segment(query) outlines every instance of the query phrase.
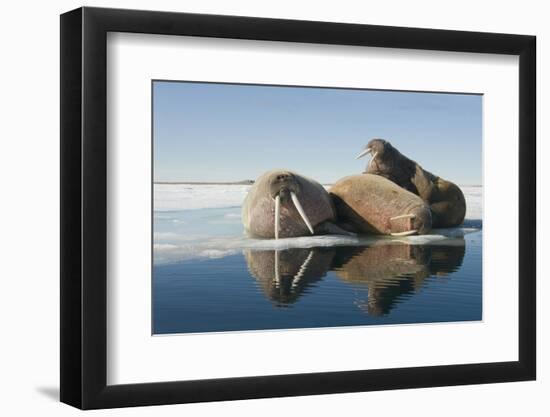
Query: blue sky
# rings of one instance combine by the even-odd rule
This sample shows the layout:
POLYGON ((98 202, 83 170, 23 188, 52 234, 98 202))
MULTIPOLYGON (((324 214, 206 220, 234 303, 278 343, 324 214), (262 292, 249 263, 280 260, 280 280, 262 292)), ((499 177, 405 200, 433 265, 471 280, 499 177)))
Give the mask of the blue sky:
POLYGON ((265 171, 276 168, 290 169, 324 183, 331 183, 344 176, 362 172, 369 157, 355 161, 355 157, 371 138, 376 137, 387 139, 404 154, 420 163, 426 170, 459 184, 481 184, 482 116, 482 95, 442 94, 362 90, 154 81, 153 88, 154 181, 236 181, 256 178, 265 171))

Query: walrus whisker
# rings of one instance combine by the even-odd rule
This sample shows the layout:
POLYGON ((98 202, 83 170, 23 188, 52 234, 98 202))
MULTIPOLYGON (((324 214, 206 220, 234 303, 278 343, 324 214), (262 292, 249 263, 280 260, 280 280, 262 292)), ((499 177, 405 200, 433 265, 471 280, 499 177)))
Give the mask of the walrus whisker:
POLYGON ((418 233, 418 230, 415 229, 415 230, 406 231, 402 232, 391 233, 391 236, 408 236, 413 235, 418 233))
POLYGON ((294 192, 291 192, 291 198, 293 202, 304 222, 313 236, 314 232, 314 231, 308 218, 301 204, 298 199, 298 198, 294 192))
POLYGON ((274 217, 275 215, 274 227, 274 231, 275 239, 279 238, 280 218, 280 197, 278 194, 275 198, 275 210, 274 217))
POLYGON ((296 287, 298 283, 303 276, 307 269, 307 267, 311 260, 313 256, 313 251, 310 251, 308 256, 302 264, 299 269, 295 276, 293 278, 291 285, 292 288, 296 287))
POLYGON ((403 214, 405 215, 401 215, 390 218, 390 221, 393 221, 399 219, 405 218, 409 218, 413 219, 417 216, 413 214, 403 214))
POLYGON ((359 159, 372 152, 372 149, 370 148, 368 148, 364 150, 355 158, 358 159, 359 159))

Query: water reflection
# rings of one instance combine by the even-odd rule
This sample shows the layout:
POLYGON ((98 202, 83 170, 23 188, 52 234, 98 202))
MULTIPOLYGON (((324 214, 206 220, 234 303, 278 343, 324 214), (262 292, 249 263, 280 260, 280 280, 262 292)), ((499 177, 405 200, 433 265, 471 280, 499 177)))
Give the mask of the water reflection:
POLYGON ((466 249, 465 248, 465 243, 464 239, 456 239, 453 246, 432 246, 431 257, 430 272, 437 276, 446 276, 451 273, 457 271, 462 265, 464 258, 466 249))
POLYGON ((265 251, 249 250, 245 251, 245 257, 251 274, 259 283, 267 297, 279 306, 283 306, 295 302, 307 289, 310 285, 324 277, 331 267, 335 250, 320 248, 307 249, 269 250, 265 251))
POLYGON ((465 251, 464 240, 460 240, 451 246, 424 246, 404 244, 373 246, 362 248, 352 254, 343 254, 350 258, 344 261, 340 266, 335 266, 336 274, 344 281, 353 284, 357 287, 357 294, 356 305, 362 310, 373 316, 387 315, 395 305, 406 296, 413 294, 419 290, 430 276, 449 273, 458 269, 462 263, 465 251))
POLYGON ((456 238, 449 246, 415 245, 400 242, 363 247, 346 247, 253 251, 244 251, 250 274, 255 277, 266 296, 278 306, 284 306, 296 302, 303 294, 312 290, 312 284, 323 279, 329 270, 334 271, 341 281, 350 285, 356 290, 355 304, 363 311, 372 316, 380 316, 389 314, 393 307, 406 297, 414 295, 425 283, 428 278, 444 276, 461 268, 465 253, 465 240, 456 238))

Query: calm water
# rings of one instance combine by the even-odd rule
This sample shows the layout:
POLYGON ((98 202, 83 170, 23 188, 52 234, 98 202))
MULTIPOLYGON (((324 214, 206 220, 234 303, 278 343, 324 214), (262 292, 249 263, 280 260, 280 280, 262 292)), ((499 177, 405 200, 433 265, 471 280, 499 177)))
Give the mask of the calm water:
POLYGON ((298 328, 482 320, 482 230, 474 230, 462 237, 453 237, 423 244, 417 242, 381 240, 364 245, 347 246, 345 240, 332 246, 280 249, 264 249, 261 243, 250 243, 242 235, 238 208, 175 211, 155 213, 155 264, 153 270, 153 333, 158 334, 196 332, 298 328))

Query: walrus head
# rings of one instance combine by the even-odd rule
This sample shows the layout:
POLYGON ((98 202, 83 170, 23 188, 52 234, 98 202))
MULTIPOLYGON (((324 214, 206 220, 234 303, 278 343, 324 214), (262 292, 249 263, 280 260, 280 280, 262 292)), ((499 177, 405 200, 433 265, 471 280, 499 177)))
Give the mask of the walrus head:
POLYGON ((275 238, 278 239, 280 224, 280 208, 281 204, 288 204, 291 200, 312 235, 314 234, 314 231, 310 221, 305 212, 302 205, 299 200, 298 195, 300 194, 301 188, 299 181, 293 173, 286 171, 279 172, 270 179, 269 186, 269 190, 270 196, 275 200, 275 231, 274 229, 275 238))
POLYGON ((367 165, 365 173, 372 173, 380 175, 383 174, 391 174, 395 167, 396 161, 398 160, 402 161, 404 158, 397 149, 392 146, 390 142, 383 139, 376 138, 369 141, 365 148, 355 159, 359 159, 368 154, 372 154, 371 159, 367 165))
POLYGON ((290 201, 291 197, 291 193, 300 194, 301 188, 296 177, 292 172, 286 171, 278 171, 270 178, 269 183, 269 194, 274 200, 278 195, 283 202, 290 201))
POLYGON ((359 159, 371 153, 372 157, 371 162, 377 157, 383 159, 386 155, 391 153, 394 149, 391 144, 387 141, 383 139, 376 138, 369 141, 365 148, 355 159, 359 159))

